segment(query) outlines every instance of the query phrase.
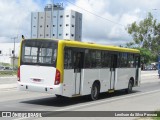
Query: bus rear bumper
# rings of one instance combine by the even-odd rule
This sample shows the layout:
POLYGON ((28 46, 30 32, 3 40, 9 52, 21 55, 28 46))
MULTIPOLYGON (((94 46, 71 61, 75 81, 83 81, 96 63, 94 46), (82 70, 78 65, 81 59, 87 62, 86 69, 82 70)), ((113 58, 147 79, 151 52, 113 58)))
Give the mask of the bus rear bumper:
POLYGON ((44 86, 32 85, 18 83, 18 87, 17 85, 19 91, 31 91, 35 92, 46 93, 53 94, 53 95, 57 94, 61 95, 61 90, 60 92, 61 88, 60 90, 61 86, 62 85, 57 85, 57 86, 53 88, 53 87, 44 86))

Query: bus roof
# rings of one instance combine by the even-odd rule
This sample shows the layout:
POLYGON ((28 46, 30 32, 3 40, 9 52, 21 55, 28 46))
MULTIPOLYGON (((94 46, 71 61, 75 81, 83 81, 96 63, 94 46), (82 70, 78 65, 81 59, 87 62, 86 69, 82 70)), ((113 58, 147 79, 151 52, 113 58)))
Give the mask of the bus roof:
POLYGON ((93 43, 87 42, 82 42, 70 40, 62 40, 58 41, 60 42, 66 46, 73 47, 87 48, 94 49, 104 50, 113 51, 127 52, 134 53, 140 53, 140 51, 136 49, 125 48, 111 45, 105 45, 93 43))
POLYGON ((106 45, 98 44, 90 42, 85 42, 70 40, 61 40, 57 39, 43 38, 36 38, 34 39, 25 39, 28 40, 51 40, 56 41, 61 43, 65 46, 72 47, 87 48, 94 49, 104 50, 113 51, 125 52, 136 53, 140 53, 140 51, 136 49, 125 48, 112 45, 106 45))

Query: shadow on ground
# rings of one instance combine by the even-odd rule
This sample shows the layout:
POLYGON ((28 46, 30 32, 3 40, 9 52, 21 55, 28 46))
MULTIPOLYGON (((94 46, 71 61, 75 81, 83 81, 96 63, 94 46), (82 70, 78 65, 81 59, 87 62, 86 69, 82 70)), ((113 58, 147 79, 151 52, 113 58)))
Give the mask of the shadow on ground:
MULTIPOLYGON (((90 96, 82 96, 82 97, 66 98, 60 98, 54 97, 44 98, 31 100, 23 101, 19 102, 22 103, 29 104, 40 105, 48 106, 59 107, 63 107, 72 105, 77 104, 90 102, 91 101, 90 96)), ((124 90, 120 90, 122 91, 117 91, 113 93, 101 93, 99 97, 99 100, 107 99, 112 98, 119 96, 125 96, 129 95, 125 93, 124 90)), ((135 91, 135 90, 130 94, 133 94, 141 91, 135 91)))

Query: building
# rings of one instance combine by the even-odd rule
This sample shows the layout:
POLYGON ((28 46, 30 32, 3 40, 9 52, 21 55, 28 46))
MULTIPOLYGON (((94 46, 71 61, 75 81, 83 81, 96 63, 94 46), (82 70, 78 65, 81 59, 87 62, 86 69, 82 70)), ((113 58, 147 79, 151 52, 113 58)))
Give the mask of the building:
POLYGON ((14 64, 15 66, 19 63, 17 61, 19 52, 20 44, 21 43, 15 43, 15 58, 14 55, 14 43, 1 43, 0 46, 0 63, 8 63, 12 65, 13 63, 13 57, 14 59, 14 64))
POLYGON ((82 35, 82 14, 78 12, 71 10, 64 10, 64 8, 60 5, 54 5, 54 7, 53 9, 51 4, 50 4, 46 6, 45 5, 44 12, 32 12, 31 15, 31 38, 47 38, 64 39, 69 39, 74 40, 81 41, 82 35))

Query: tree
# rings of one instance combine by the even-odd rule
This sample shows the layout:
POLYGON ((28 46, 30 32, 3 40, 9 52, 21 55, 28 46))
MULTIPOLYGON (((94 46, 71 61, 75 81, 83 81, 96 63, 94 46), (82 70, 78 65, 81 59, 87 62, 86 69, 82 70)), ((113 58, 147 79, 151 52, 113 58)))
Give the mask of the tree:
POLYGON ((160 50, 159 44, 160 46, 160 23, 157 23, 157 20, 153 18, 152 14, 150 13, 148 13, 148 15, 146 19, 140 21, 139 23, 135 22, 127 26, 127 32, 132 36, 133 40, 133 41, 126 44, 126 47, 135 47, 139 48, 142 53, 143 51, 143 54, 142 54, 145 60, 145 62, 148 62, 152 60, 154 61, 156 61, 152 59, 157 57, 156 56, 158 55, 158 51, 160 50), (151 53, 153 54, 150 54, 151 53))
POLYGON ((149 63, 152 57, 152 55, 151 51, 145 48, 138 48, 136 49, 140 50, 141 59, 141 63, 149 63))

